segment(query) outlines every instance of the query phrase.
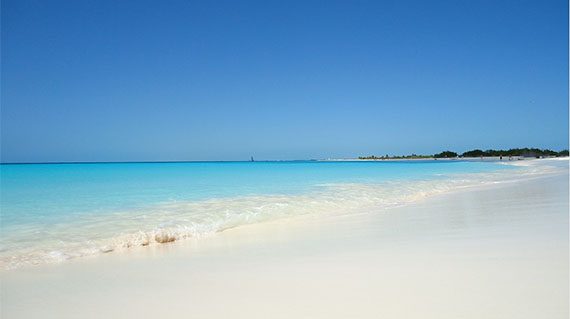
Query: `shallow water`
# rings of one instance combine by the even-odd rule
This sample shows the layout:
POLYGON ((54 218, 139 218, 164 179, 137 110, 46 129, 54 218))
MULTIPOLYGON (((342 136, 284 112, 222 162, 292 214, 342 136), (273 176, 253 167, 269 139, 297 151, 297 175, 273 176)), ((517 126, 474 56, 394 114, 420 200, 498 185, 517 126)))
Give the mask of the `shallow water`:
POLYGON ((1 243, 0 260, 3 268, 12 268, 24 265, 57 262, 71 258, 172 241, 192 237, 204 236, 242 225, 307 214, 349 214, 366 207, 389 208, 462 187, 502 181, 536 173, 537 167, 530 165, 503 165, 497 162, 438 161, 390 162, 309 162, 215 162, 72 164, 1 165, 1 243))

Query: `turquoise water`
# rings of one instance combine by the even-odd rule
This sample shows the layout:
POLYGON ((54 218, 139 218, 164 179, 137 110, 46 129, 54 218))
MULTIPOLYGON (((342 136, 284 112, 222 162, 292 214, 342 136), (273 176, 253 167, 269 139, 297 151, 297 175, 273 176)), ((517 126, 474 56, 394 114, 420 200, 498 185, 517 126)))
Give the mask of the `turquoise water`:
POLYGON ((368 205, 383 206, 395 205, 432 192, 442 192, 467 181, 467 177, 512 170, 512 166, 491 162, 440 161, 378 162, 337 162, 295 161, 291 162, 220 162, 45 164, 0 165, 0 178, 2 248, 0 256, 5 264, 18 263, 39 263, 44 261, 65 259, 137 245, 153 244, 163 235, 174 240, 205 235, 244 224, 304 214, 348 211, 368 205))
POLYGON ((489 163, 450 161, 400 162, 312 162, 197 162, 175 163, 128 163, 0 165, 1 182, 2 216, 3 227, 24 222, 56 222, 64 216, 77 216, 87 212, 111 213, 115 210, 139 208, 153 203, 175 201, 196 200, 257 194, 289 194, 307 191, 312 187, 332 183, 371 183, 399 179, 441 178, 441 174, 474 173, 507 168, 508 166, 489 163))

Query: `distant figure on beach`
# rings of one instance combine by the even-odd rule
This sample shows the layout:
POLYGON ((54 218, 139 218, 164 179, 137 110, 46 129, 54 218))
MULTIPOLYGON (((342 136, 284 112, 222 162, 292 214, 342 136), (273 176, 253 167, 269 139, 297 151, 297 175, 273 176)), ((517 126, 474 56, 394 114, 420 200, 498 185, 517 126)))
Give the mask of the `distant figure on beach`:
POLYGON ((501 162, 503 158, 501 155, 500 158, 501 162))

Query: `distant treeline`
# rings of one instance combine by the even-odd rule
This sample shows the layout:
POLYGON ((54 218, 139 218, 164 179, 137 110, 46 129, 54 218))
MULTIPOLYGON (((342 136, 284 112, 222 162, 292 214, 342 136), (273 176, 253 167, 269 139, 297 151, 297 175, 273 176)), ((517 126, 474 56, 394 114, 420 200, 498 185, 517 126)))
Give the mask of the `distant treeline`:
POLYGON ((484 150, 477 149, 465 152, 460 156, 465 157, 501 157, 499 156, 508 157, 520 157, 518 156, 527 157, 550 157, 569 156, 569 150, 564 150, 557 152, 549 149, 527 148, 514 148, 507 150, 491 150, 493 149, 482 151, 484 150))
POLYGON ((507 150, 495 150, 491 149, 483 151, 484 150, 477 149, 465 152, 461 154, 451 151, 444 151, 440 153, 432 155, 418 155, 414 154, 402 156, 391 156, 387 155, 383 156, 360 156, 359 159, 373 160, 392 159, 411 159, 434 158, 445 158, 468 157, 533 157, 537 158, 544 157, 558 157, 569 156, 569 150, 564 150, 557 152, 549 149, 527 148, 514 148, 507 150))

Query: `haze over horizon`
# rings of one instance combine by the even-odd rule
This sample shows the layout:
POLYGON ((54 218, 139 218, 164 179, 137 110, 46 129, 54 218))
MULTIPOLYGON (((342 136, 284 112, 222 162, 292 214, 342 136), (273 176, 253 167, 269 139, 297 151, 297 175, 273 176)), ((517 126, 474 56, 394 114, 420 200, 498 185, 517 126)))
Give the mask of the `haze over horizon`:
POLYGON ((262 159, 301 159, 392 154, 431 154, 446 150, 461 152, 473 149, 536 147, 557 150, 568 149, 568 1, 384 1, 242 1, 195 2, 191 1, 72 1, 6 0, 1 2, 1 162, 233 160, 262 159))

